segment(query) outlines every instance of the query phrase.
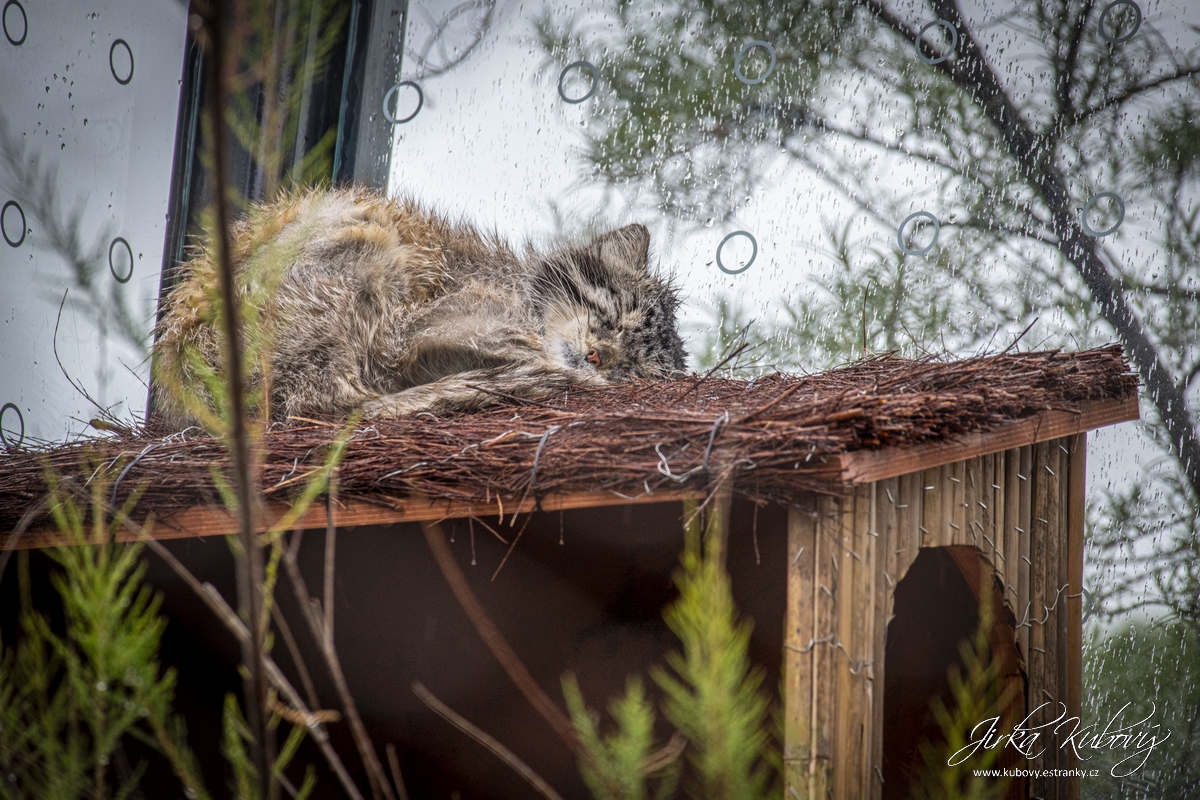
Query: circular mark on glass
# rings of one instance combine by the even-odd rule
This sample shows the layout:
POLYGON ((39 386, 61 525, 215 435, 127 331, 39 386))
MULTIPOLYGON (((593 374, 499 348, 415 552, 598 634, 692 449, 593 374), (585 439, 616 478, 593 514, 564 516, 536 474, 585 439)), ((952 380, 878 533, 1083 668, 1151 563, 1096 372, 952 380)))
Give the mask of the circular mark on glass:
POLYGON ((24 43, 27 35, 28 22, 26 13, 19 0, 8 0, 4 6, 2 14, 2 25, 5 36, 12 46, 19 46, 24 43), (11 17, 14 22, 10 26, 10 10, 15 9, 20 15, 20 38, 14 37, 13 33, 16 28, 16 14, 11 17))
POLYGON ((127 42, 122 39, 116 39, 110 47, 109 58, 110 70, 115 80, 122 85, 126 85, 131 82, 134 71, 134 61, 132 51, 127 42), (127 74, 123 78, 118 73, 118 61, 123 72, 127 66, 127 74), (117 52, 119 47, 123 49, 125 56, 121 56, 117 52), (126 57, 128 63, 125 65, 126 57))
POLYGON ((946 61, 956 50, 959 39, 956 29, 948 20, 939 19, 925 25, 920 31, 915 43, 915 47, 918 58, 926 64, 935 65, 946 61), (951 38, 951 43, 944 54, 931 59, 925 56, 921 49, 921 41, 925 33, 935 27, 942 27, 949 31, 951 38))
POLYGON ((558 80, 557 89, 561 99, 568 104, 576 104, 584 102, 592 96, 598 87, 599 79, 598 72, 595 66, 588 61, 580 60, 567 65, 562 71, 558 80), (591 76, 591 81, 589 89, 583 96, 575 98, 568 97, 564 90, 564 82, 569 71, 578 68, 587 70, 591 76))
POLYGON ((385 95, 383 102, 383 112, 386 119, 393 124, 404 124, 409 122, 417 116, 423 107, 423 92, 417 82, 406 80, 398 83, 391 87, 385 95), (398 95, 399 89, 407 86, 413 88, 417 94, 417 102, 416 107, 409 115, 398 119, 388 107, 393 95, 398 95))
POLYGON ((763 82, 772 74, 776 65, 776 53, 773 47, 769 42, 761 40, 755 40, 746 44, 735 57, 735 75, 744 84, 753 85, 763 82), (742 58, 754 47, 761 47, 767 50, 769 57, 769 63, 766 69, 760 77, 753 79, 747 78, 742 71, 741 66, 742 58))
MULTIPOLYGON (((131 278, 133 273, 133 258, 130 246, 124 238, 120 237, 115 237, 111 243, 108 252, 108 256, 110 271, 113 276, 118 282, 123 284, 128 282, 131 278), (119 246, 123 246, 127 260, 128 269, 124 276, 120 275, 118 271, 121 265, 118 261, 114 259, 114 252, 119 246)), ((117 259, 121 258, 118 250, 117 255, 117 259)))
POLYGON ((1117 194, 1110 192, 1102 192, 1093 196, 1085 205, 1081 215, 1081 222, 1084 232, 1090 236, 1099 238, 1113 233, 1119 228, 1123 221, 1125 213, 1125 208, 1122 200, 1117 194), (1109 199, 1117 204, 1117 219, 1110 227, 1100 231, 1095 230, 1088 224, 1087 215, 1097 201, 1103 199, 1109 199))
POLYGON ((1099 31, 1103 39, 1112 44, 1122 44, 1132 38, 1137 32, 1142 22, 1142 14, 1139 6, 1132 0, 1115 0, 1106 6, 1100 14, 1098 23, 1099 31), (1133 10, 1133 24, 1129 32, 1120 37, 1110 34, 1106 28, 1106 21, 1110 13, 1122 6, 1126 6, 1133 10))
POLYGON ((25 215, 21 206, 15 200, 10 200, 4 204, 3 208, 0 212, 0 233, 8 245, 14 248, 19 247, 25 240, 27 223, 25 215), (15 239, 10 236, 8 223, 10 208, 15 210, 20 217, 20 223, 19 236, 15 239))
POLYGON ((740 230, 729 234, 723 238, 718 247, 716 253, 716 261, 720 270, 727 274, 734 275, 744 272, 751 266, 757 257, 758 249, 757 243, 752 234, 744 230, 740 230), (750 257, 744 265, 737 269, 730 269, 725 266, 721 257, 721 252, 726 243, 737 236, 743 236, 749 239, 752 247, 752 251, 750 257))
POLYGON ((0 409, 0 440, 10 452, 20 447, 23 442, 25 431, 23 416, 18 406, 13 403, 6 403, 0 409), (20 428, 20 433, 14 444, 5 433, 4 420, 5 416, 10 409, 16 413, 20 428))
POLYGON ((898 228, 897 236, 900 249, 905 253, 911 255, 923 255, 931 251, 936 244, 940 233, 940 224, 936 217, 928 212, 920 211, 909 215, 898 228), (904 241, 904 232, 909 223, 919 219, 927 219, 933 226, 934 233, 932 241, 924 247, 919 249, 910 248, 904 241))

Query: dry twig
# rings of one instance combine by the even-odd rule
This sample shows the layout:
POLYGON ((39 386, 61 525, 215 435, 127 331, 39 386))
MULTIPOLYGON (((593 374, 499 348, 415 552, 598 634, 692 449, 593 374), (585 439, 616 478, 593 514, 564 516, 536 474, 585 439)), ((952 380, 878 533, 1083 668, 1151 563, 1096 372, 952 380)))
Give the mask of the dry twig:
POLYGON ((543 717, 574 753, 579 754, 584 752, 575 730, 570 720, 541 688, 498 629, 470 588, 450 549, 439 524, 430 522, 421 524, 432 553, 455 596, 491 652, 536 711, 543 717))
POLYGON ((413 692, 432 710, 479 743, 507 764, 535 788, 546 800, 562 800, 561 796, 544 780, 519 758, 498 741, 454 711, 443 703, 418 682, 412 685, 413 692))
MULTIPOLYGON (((311 735, 351 800, 364 800, 362 796, 330 742, 321 717, 310 710, 270 656, 264 659, 265 671, 272 684, 285 696, 289 704, 308 721, 307 726, 311 735)), ((215 588, 208 584, 203 584, 160 542, 143 537, 143 541, 171 567, 206 604, 241 643, 249 636, 246 627, 215 588)), ((136 529, 130 521, 126 520, 125 526, 136 529)))
MULTIPOLYGON (((309 594, 297 561, 298 542, 294 542, 285 552, 283 560, 298 603, 309 626, 310 632, 318 647, 337 691, 357 749, 366 769, 372 793, 377 798, 381 796, 389 800, 395 800, 395 796, 364 725, 345 678, 332 636, 332 591, 326 597, 327 606, 322 615, 319 604, 309 594)), ((325 576, 332 575, 333 568, 330 561, 325 566, 325 576)), ((327 547, 326 554, 331 556, 331 550, 327 547)))

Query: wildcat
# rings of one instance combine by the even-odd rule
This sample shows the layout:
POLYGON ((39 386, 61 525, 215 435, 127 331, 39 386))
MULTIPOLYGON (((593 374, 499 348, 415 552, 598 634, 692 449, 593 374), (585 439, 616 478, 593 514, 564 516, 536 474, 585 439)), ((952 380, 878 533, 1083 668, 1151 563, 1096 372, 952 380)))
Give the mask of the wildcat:
MULTIPOLYGON (((649 267, 649 231, 638 223, 539 254, 531 246, 518 254, 499 238, 430 212, 411 200, 392 200, 364 189, 315 190, 255 208, 231 230, 237 289, 254 324, 246 326, 251 387, 266 395, 270 416, 344 415, 359 409, 368 419, 478 409, 506 398, 533 399, 574 386, 600 386, 629 377, 663 377, 684 369, 684 350, 676 327, 677 290, 649 267)), ((184 426, 194 419, 182 395, 199 399, 211 407, 203 375, 220 372, 223 354, 213 310, 219 282, 213 245, 184 265, 185 277, 166 299, 153 350, 155 412, 169 425, 184 426)))

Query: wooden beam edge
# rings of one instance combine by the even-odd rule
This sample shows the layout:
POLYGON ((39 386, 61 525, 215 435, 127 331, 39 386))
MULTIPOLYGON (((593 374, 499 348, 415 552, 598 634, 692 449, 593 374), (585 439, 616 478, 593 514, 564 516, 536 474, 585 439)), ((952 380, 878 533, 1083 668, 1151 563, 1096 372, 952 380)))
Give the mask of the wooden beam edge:
MULTIPOLYGON (((519 503, 515 500, 478 504, 446 499, 421 499, 379 495, 376 503, 354 498, 340 500, 334 511, 334 522, 339 529, 366 526, 473 517, 481 518, 502 516, 506 522, 515 514, 530 513, 537 508, 536 500, 531 496, 519 503)), ((150 539, 163 540, 227 535, 237 533, 237 521, 225 508, 197 505, 155 520, 149 532, 150 539)), ((606 506, 674 502, 700 495, 692 490, 671 489, 631 497, 609 492, 587 492, 548 494, 542 498, 541 507, 544 512, 606 506)), ((27 549, 59 546, 66 543, 56 531, 35 531, 24 537, 13 549, 27 549)), ((323 502, 317 501, 292 525, 290 529, 326 529, 326 510, 323 502)), ((269 503, 266 512, 272 526, 291 508, 287 503, 269 503)), ((117 541, 131 542, 141 538, 133 530, 123 529, 117 533, 117 541)), ((261 525, 260 532, 268 529, 270 525, 261 525)))
POLYGON ((880 480, 1002 451, 1085 432, 1110 425, 1139 419, 1139 398, 1135 395, 1122 400, 1103 400, 1084 403, 1077 412, 1054 410, 986 431, 971 433, 954 440, 911 446, 856 451, 840 455, 842 480, 848 486, 880 480))
MULTIPOLYGON (((985 432, 970 434, 955 441, 913 446, 857 451, 839 456, 842 481, 848 486, 875 481, 970 458, 1078 433, 1139 418, 1138 397, 1121 400, 1095 401, 1085 405, 1077 412, 1051 411, 985 432)), ((536 500, 529 496, 522 502, 476 504, 447 499, 424 500, 379 494, 374 503, 359 499, 340 500, 334 516, 336 526, 343 528, 457 518, 503 516, 528 513, 536 508, 536 500)), ((223 508, 197 506, 175 512, 155 521, 149 533, 156 540, 208 537, 236 533, 236 520, 223 508)), ((671 489, 629 497, 609 491, 550 494, 542 498, 542 509, 548 511, 678 501, 700 495, 695 490, 671 489)), ((59 546, 65 542, 56 531, 33 531, 15 545, 19 549, 59 546)), ((294 529, 323 529, 327 526, 324 504, 315 504, 293 525, 294 529)), ((288 503, 269 503, 266 516, 273 525, 289 510, 288 503)), ((130 530, 117 533, 120 541, 133 541, 139 537, 130 530)))

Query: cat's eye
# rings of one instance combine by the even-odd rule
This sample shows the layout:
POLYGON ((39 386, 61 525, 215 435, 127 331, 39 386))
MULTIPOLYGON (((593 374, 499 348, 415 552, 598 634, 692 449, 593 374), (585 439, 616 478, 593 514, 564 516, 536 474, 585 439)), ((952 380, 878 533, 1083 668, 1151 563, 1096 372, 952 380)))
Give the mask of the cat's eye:
POLYGON ((598 351, 594 348, 590 348, 588 352, 586 358, 587 361, 598 367, 602 364, 600 358, 598 351))

